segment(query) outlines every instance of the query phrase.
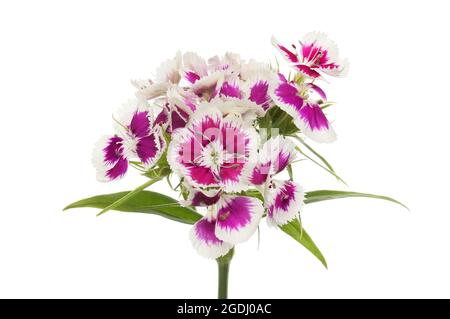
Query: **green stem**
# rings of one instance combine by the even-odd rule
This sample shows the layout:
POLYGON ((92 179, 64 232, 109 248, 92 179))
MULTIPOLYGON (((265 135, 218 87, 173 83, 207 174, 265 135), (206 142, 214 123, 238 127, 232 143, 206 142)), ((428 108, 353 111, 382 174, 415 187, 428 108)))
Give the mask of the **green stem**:
POLYGON ((223 256, 216 259, 216 260, 218 264, 218 299, 227 299, 228 293, 228 281, 229 267, 234 254, 234 248, 232 248, 227 254, 223 256))
POLYGON ((96 215, 99 216, 105 213, 110 210, 115 208, 129 200, 131 198, 139 193, 151 185, 161 180, 161 178, 154 178, 156 179, 151 179, 146 182, 132 191, 131 191, 121 198, 103 209, 96 215))
POLYGON ((278 117, 278 119, 276 119, 275 123, 272 124, 272 127, 275 128, 279 128, 280 124, 282 124, 289 116, 290 115, 284 112, 281 116, 278 117))

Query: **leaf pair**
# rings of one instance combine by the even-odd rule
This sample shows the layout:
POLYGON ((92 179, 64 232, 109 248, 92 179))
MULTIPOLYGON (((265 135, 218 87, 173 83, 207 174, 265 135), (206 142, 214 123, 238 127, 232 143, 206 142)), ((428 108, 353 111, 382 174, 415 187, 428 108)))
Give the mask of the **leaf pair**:
MULTIPOLYGON (((168 196, 155 192, 143 190, 133 195, 132 200, 122 202, 118 205, 112 208, 117 211, 153 214, 157 215, 179 222, 187 224, 193 224, 203 216, 191 208, 180 206, 178 201, 168 196)), ((280 229, 301 244, 320 260, 323 265, 327 267, 326 260, 318 248, 308 234, 302 227, 297 218, 289 223, 280 227, 280 229)), ((363 197, 381 199, 390 201, 406 207, 406 206, 396 200, 389 197, 362 193, 331 190, 319 190, 317 191, 307 192, 305 202, 306 204, 334 199, 350 197, 363 197)), ((131 192, 116 193, 96 196, 84 199, 73 203, 64 208, 64 210, 75 208, 89 207, 94 208, 105 209, 118 201, 131 192)), ((260 196, 259 192, 249 193, 245 195, 257 197, 260 196)))

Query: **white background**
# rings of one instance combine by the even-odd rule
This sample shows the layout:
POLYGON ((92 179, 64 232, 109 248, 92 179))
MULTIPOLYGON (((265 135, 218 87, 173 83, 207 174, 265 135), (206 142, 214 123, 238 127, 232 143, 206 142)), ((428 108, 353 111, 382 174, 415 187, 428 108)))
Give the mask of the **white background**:
MULTIPOLYGON (((131 189, 145 180, 135 173, 116 183, 104 184, 96 182, 90 158, 93 145, 100 135, 111 132, 111 113, 135 93, 128 79, 152 76, 160 62, 174 55, 177 50, 194 51, 206 56, 232 51, 241 53, 243 57, 267 61, 276 55, 270 43, 271 34, 287 43, 294 42, 310 30, 326 31, 340 46, 341 53, 352 61, 350 73, 346 79, 332 79, 325 87, 330 98, 339 103, 331 113, 339 138, 334 145, 316 145, 349 184, 351 190, 390 195, 406 203, 411 212, 389 203, 367 199, 348 199, 309 205, 302 213, 304 225, 329 262, 328 271, 305 249, 281 232, 263 225, 259 250, 256 236, 238 247, 231 269, 230 298, 346 298, 449 297, 450 239, 448 121, 450 113, 447 95, 450 66, 448 3, 444 1, 231 1, 220 1, 2 1, 0 5, 0 94, 1 130, 0 289, 0 297, 207 298, 216 296, 216 262, 197 256, 188 240, 188 226, 154 216, 111 212, 96 219, 95 210, 85 209, 62 212, 62 208, 70 202, 93 195, 131 189)), ((306 190, 347 188, 313 165, 302 162, 296 167, 296 177, 306 190)), ((151 188, 166 193, 168 187, 157 185, 151 188)))

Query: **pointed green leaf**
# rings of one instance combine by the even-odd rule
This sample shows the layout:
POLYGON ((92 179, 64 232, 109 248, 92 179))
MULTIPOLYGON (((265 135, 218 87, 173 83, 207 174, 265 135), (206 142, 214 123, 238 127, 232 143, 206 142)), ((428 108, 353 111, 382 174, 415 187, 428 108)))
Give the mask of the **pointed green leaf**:
POLYGON ((333 168, 329 162, 320 154, 316 151, 308 144, 301 138, 298 136, 292 136, 302 144, 322 162, 328 169, 334 173, 335 173, 334 169, 333 168))
POLYGON ((146 182, 133 190, 125 194, 121 197, 116 200, 116 201, 105 207, 96 215, 99 216, 109 211, 109 210, 113 210, 117 207, 125 203, 151 185, 159 181, 161 179, 159 178, 154 178, 156 179, 151 179, 146 182))
POLYGON ((296 147, 296 150, 304 156, 310 160, 315 164, 323 169, 332 175, 339 181, 343 183, 344 185, 348 186, 346 182, 333 171, 332 171, 328 168, 317 161, 305 153, 298 147, 296 147))
POLYGON ((361 197, 379 199, 386 200, 400 205, 404 207, 409 210, 407 206, 396 200, 390 197, 365 193, 353 192, 346 191, 330 190, 318 190, 314 191, 310 191, 305 194, 305 202, 306 204, 323 201, 328 200, 343 198, 356 197, 361 197))
MULTIPOLYGON (((133 196, 133 198, 113 208, 115 210, 125 212, 132 212, 152 214, 158 215, 179 222, 189 224, 193 224, 202 217, 201 215, 191 208, 180 206, 177 200, 162 194, 150 191, 140 191, 139 193, 133 196)), ((109 206, 125 196, 128 192, 116 193, 96 196, 84 199, 73 203, 64 208, 64 210, 75 208, 87 207, 103 209, 109 206)))
POLYGON ((260 191, 259 191, 255 189, 249 189, 251 190, 243 191, 241 194, 244 196, 253 197, 258 199, 264 202, 264 198, 260 191))
POLYGON ((324 257, 320 251, 306 231, 302 227, 298 219, 295 219, 279 228, 295 240, 301 244, 307 249, 327 268, 327 263, 324 257))

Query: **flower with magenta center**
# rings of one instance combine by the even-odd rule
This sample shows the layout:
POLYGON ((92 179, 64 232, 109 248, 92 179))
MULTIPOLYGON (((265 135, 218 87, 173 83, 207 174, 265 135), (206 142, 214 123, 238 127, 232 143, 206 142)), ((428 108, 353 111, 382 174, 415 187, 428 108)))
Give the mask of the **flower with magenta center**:
POLYGON ((131 101, 125 106, 119 119, 116 119, 116 134, 112 136, 105 136, 100 139, 95 148, 93 154, 93 163, 97 170, 97 179, 100 181, 110 181, 118 179, 124 176, 128 169, 129 161, 133 160, 137 160, 141 162, 143 166, 149 168, 154 165, 161 156, 166 146, 166 143, 162 135, 160 127, 154 124, 149 110, 140 106, 136 101, 131 101))
POLYGON ((218 187, 227 192, 237 192, 247 189, 245 181, 252 167, 256 153, 257 139, 257 134, 254 128, 248 126, 237 116, 223 116, 221 111, 212 103, 205 103, 196 111, 186 126, 175 131, 168 149, 168 161, 172 170, 182 177, 190 184, 195 187, 218 187))

